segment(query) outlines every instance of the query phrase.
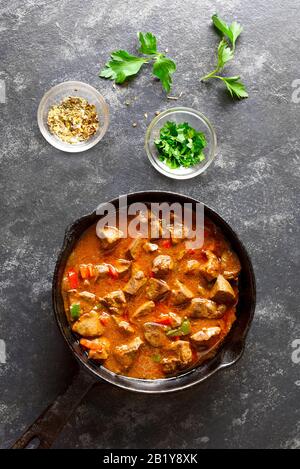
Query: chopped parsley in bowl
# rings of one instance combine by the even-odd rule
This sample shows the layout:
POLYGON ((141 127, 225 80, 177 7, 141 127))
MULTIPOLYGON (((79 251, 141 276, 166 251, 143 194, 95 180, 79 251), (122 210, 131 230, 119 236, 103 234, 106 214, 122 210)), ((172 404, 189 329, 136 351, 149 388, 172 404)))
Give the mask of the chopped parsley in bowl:
POLYGON ((206 138, 204 132, 199 132, 192 127, 186 122, 178 124, 168 120, 160 130, 160 137, 154 141, 158 151, 159 160, 164 162, 172 169, 178 168, 182 166, 188 168, 206 159, 203 151, 207 144, 206 138))
POLYGON ((154 167, 160 172, 166 176, 176 179, 188 179, 200 174, 207 169, 215 157, 217 141, 215 132, 213 127, 207 118, 201 113, 195 110, 184 107, 178 107, 159 113, 152 121, 147 130, 145 140, 145 147, 148 158, 154 167))

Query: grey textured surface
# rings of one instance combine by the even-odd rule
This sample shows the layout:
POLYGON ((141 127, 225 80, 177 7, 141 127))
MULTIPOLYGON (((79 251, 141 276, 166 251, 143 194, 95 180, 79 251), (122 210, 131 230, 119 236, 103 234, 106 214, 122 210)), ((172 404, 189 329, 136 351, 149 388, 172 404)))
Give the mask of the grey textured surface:
POLYGON ((67 224, 97 206, 99 202, 129 191, 148 189, 167 189, 189 194, 212 206, 236 228, 252 257, 257 277, 258 299, 256 315, 242 360, 234 367, 218 374, 204 384, 176 395, 156 396, 134 395, 106 385, 96 387, 81 404, 55 444, 57 448, 75 447, 104 448, 267 447, 300 448, 300 365, 292 362, 292 342, 300 337, 298 288, 299 234, 299 168, 300 146, 299 130, 300 104, 292 101, 292 81, 299 79, 300 11, 299 0, 272 0, 183 1, 179 0, 92 1, 0 0, 0 79, 6 80, 7 104, 0 104, 1 143, 0 148, 1 208, 1 308, 0 339, 6 341, 7 364, 0 363, 0 445, 6 448, 63 389, 74 370, 74 362, 57 329, 51 307, 51 278, 56 257, 67 224), (97 72, 112 50, 122 47, 134 52, 137 30, 153 31, 178 64, 172 94, 184 93, 178 104, 194 107, 208 116, 215 125, 219 141, 219 153, 214 163, 205 174, 191 181, 179 182, 168 180, 150 166, 143 148, 145 129, 155 112, 173 106, 146 70, 127 86, 113 89, 112 83, 98 79, 97 72), (103 141, 90 151, 80 155, 63 154, 48 145, 39 132, 36 120, 37 107, 44 92, 54 85, 69 79, 77 79, 90 83, 104 94, 111 108, 111 124, 103 141), (216 11, 227 19, 237 18, 245 28, 237 48, 235 61, 228 66, 228 73, 241 73, 249 89, 250 99, 233 103, 216 83, 200 84, 197 77, 211 69, 217 37, 210 25, 210 15, 216 11), (134 101, 128 108, 126 100, 134 101))

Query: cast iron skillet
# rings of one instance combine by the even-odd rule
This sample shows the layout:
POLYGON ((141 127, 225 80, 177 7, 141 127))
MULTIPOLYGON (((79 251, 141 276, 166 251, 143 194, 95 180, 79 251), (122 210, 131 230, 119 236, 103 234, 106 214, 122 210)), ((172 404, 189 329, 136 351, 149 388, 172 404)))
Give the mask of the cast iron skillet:
MULTIPOLYGON (((72 382, 64 393, 57 398, 19 439, 12 448, 23 448, 27 447, 49 448, 54 441, 72 413, 92 386, 98 382, 105 381, 128 390, 145 393, 163 393, 180 390, 194 385, 203 381, 219 370, 234 364, 241 356, 244 350, 246 337, 254 314, 256 297, 255 279, 252 264, 245 248, 232 228, 213 210, 205 206, 205 216, 207 216, 220 227, 240 259, 242 267, 239 284, 240 295, 237 310, 237 318, 230 332, 215 356, 203 364, 172 378, 156 380, 146 380, 130 378, 114 374, 108 370, 88 360, 86 355, 81 349, 77 339, 72 332, 66 318, 60 288, 62 277, 66 262, 78 239, 87 228, 98 220, 99 216, 94 212, 81 218, 73 223, 66 231, 63 246, 59 253, 53 279, 52 293, 54 313, 60 330, 73 354, 79 363, 79 369, 72 382)), ((139 202, 149 203, 151 202, 188 203, 197 204, 196 200, 186 196, 171 192, 152 191, 128 194, 128 204, 139 202)), ((118 210, 119 199, 115 199, 111 201, 118 210)))

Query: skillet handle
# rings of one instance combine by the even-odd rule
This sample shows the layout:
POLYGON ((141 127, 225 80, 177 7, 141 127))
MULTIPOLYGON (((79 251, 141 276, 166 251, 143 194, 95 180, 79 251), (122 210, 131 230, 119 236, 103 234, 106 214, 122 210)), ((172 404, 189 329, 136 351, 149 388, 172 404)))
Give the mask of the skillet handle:
POLYGON ((78 367, 78 369, 71 383, 63 393, 59 395, 37 419, 12 446, 11 449, 47 449, 51 447, 53 443, 72 414, 84 397, 97 381, 95 379, 78 367))
POLYGON ((243 354, 244 348, 245 348, 245 344, 243 340, 237 340, 239 341, 234 341, 229 344, 225 349, 222 354, 221 363, 222 361, 222 367, 226 367, 231 365, 235 363, 240 359, 243 354))

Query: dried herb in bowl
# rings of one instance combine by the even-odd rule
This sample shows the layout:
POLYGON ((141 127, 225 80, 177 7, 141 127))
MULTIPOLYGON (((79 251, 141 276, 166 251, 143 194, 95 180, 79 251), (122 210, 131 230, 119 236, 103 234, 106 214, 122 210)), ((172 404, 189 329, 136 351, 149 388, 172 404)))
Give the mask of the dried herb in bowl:
POLYGON ((60 103, 54 105, 49 109, 47 121, 50 131, 63 141, 73 144, 88 140, 91 136, 95 134, 99 126, 99 121, 95 105, 89 103, 86 99, 79 97, 69 96, 60 103))
POLYGON ((207 145, 206 137, 204 133, 196 130, 186 122, 177 124, 168 120, 160 130, 160 137, 155 140, 154 142, 158 151, 158 157, 160 161, 164 162, 172 169, 176 169, 180 167, 188 168, 197 164, 205 159, 204 149, 207 145))

